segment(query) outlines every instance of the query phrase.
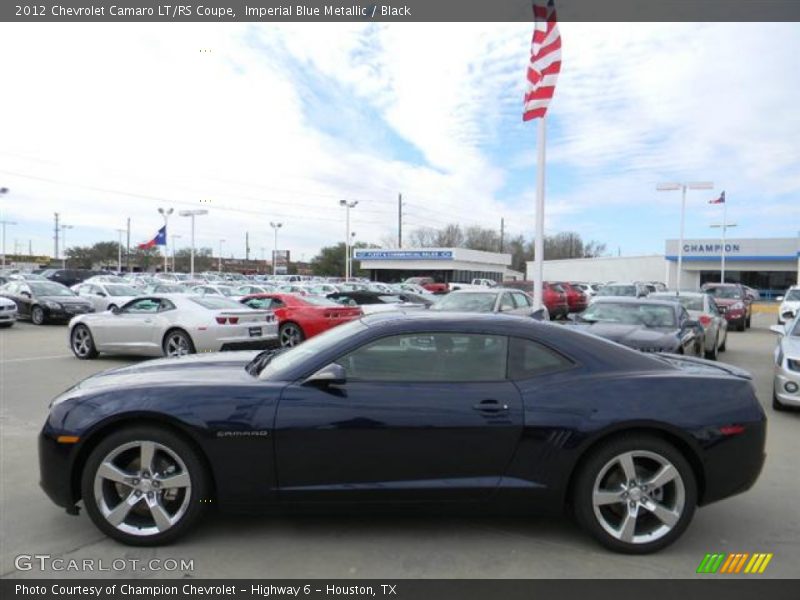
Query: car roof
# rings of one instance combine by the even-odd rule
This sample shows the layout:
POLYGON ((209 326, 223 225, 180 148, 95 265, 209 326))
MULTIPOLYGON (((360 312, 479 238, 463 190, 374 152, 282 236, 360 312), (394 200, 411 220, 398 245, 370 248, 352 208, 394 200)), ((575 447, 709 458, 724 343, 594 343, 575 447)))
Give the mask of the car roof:
POLYGON ((618 304, 652 305, 656 305, 673 307, 677 304, 669 300, 662 300, 647 298, 617 297, 604 297, 598 297, 594 300, 593 304, 613 303, 618 304))

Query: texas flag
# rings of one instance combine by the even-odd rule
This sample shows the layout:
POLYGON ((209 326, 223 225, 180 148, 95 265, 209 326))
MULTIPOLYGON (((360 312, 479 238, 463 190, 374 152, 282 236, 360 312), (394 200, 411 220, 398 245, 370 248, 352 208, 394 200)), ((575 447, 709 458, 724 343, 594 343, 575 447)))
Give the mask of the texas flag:
POLYGON ((138 245, 138 249, 144 250, 152 248, 156 246, 166 246, 167 242, 166 225, 160 229, 155 237, 147 242, 138 245))
POLYGON ((723 191, 718 198, 710 200, 709 199, 709 204, 721 204, 725 203, 725 192, 723 191))

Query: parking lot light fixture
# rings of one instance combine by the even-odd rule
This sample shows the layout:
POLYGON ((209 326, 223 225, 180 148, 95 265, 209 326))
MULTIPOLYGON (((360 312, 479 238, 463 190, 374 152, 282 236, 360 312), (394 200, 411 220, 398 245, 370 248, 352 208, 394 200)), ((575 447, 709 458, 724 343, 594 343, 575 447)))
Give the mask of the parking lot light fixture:
POLYGON ((345 247, 345 281, 349 281, 350 277, 350 262, 349 258, 350 248, 350 210, 359 204, 357 200, 353 201, 348 201, 342 198, 339 203, 342 206, 346 208, 346 224, 345 247))
POLYGON ((2 220, 0 223, 2 226, 2 261, 1 266, 4 268, 6 265, 6 226, 13 226, 18 224, 12 221, 2 220))
POLYGON ((219 242, 218 263, 218 273, 222 273, 222 248, 223 244, 227 241, 224 239, 220 239, 219 242))
POLYGON ((66 234, 66 230, 75 228, 74 226, 65 224, 60 224, 61 233, 61 237, 62 255, 63 253, 62 262, 62 269, 66 269, 67 259, 67 251, 66 234))
POLYGON ((191 218, 191 236, 190 259, 190 278, 194 280, 194 266, 195 244, 195 217, 208 214, 208 210, 202 209, 195 209, 193 210, 185 210, 178 212, 179 216, 191 218))
POLYGON ((270 226, 274 229, 274 244, 272 260, 273 276, 277 275, 277 262, 278 240, 278 230, 282 227, 283 223, 279 222, 270 222, 270 226))
POLYGON ((685 216, 686 194, 687 189, 694 190, 702 190, 713 189, 714 186, 712 182, 691 182, 687 183, 675 182, 658 183, 655 190, 660 191, 676 191, 680 190, 682 194, 679 243, 678 244, 677 264, 676 289, 681 289, 683 250, 684 236, 685 216))

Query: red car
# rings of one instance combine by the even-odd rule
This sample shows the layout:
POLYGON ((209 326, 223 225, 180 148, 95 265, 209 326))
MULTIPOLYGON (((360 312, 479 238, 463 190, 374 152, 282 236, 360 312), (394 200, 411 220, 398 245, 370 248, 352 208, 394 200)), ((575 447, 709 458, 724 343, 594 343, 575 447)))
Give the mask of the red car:
POLYGON ((281 347, 290 347, 336 326, 361 317, 363 313, 359 307, 342 306, 326 298, 314 296, 300 296, 289 293, 263 293, 244 296, 239 302, 256 309, 268 309, 273 311, 279 323, 278 338, 281 347))
MULTIPOLYGON (((569 314, 570 310, 566 294, 556 285, 545 281, 543 285, 542 298, 543 303, 548 310, 551 321, 560 318, 564 318, 569 314)), ((507 281, 503 283, 503 287, 519 289, 532 295, 534 284, 532 281, 507 281)))
POLYGON ((578 313, 584 311, 588 305, 588 299, 585 293, 577 287, 567 282, 557 282, 556 285, 562 289, 563 289, 566 295, 570 313, 578 313))
POLYGON ((431 277, 412 277, 407 279, 406 279, 404 283, 419 285, 428 291, 437 294, 441 294, 448 293, 449 289, 447 284, 443 283, 438 283, 431 277))
POLYGON ((737 331, 743 331, 751 326, 752 306, 752 296, 748 294, 746 288, 740 284, 726 283, 706 283, 700 288, 712 296, 720 311, 731 326, 735 327, 737 331))

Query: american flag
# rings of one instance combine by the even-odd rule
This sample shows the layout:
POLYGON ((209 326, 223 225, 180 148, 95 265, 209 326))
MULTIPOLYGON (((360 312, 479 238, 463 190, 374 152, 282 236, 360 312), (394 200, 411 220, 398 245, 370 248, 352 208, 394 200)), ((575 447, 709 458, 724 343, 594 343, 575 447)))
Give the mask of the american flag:
POLYGON ((723 191, 719 197, 711 200, 709 200, 709 204, 724 204, 725 202, 725 192, 723 191))
POLYGON ((524 103, 523 121, 544 117, 555 90, 556 82, 561 69, 561 39, 557 23, 555 6, 553 0, 533 0, 533 11, 535 24, 531 46, 531 57, 527 72, 527 89, 525 94, 524 103))

